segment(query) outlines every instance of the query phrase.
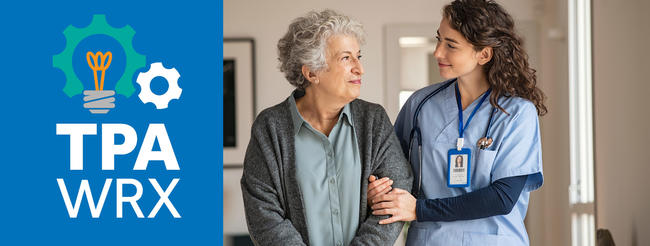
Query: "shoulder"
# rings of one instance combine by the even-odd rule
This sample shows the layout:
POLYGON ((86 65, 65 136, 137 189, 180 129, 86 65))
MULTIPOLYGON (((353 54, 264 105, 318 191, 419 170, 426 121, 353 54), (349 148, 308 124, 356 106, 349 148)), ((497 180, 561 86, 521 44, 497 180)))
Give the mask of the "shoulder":
POLYGON ((410 96, 405 105, 409 105, 409 106, 413 107, 421 102, 423 99, 436 90, 446 85, 454 79, 450 79, 450 80, 443 81, 438 83, 427 86, 416 91, 410 96))
POLYGON ((367 129, 373 131, 378 131, 383 129, 387 125, 392 126, 389 118, 385 110, 382 106, 378 104, 365 101, 361 99, 356 99, 350 103, 351 110, 354 120, 355 128, 358 128, 358 130, 362 130, 367 129))
POLYGON ((522 127, 527 128, 534 127, 538 125, 538 117, 537 110, 534 104, 530 101, 526 99, 512 96, 513 97, 503 97, 499 98, 499 105, 505 109, 508 114, 500 112, 495 117, 495 124, 499 122, 503 122, 504 126, 513 127, 522 127))
POLYGON ((285 101, 265 109, 260 112, 256 117, 255 121, 260 121, 277 118, 282 116, 290 112, 289 109, 289 105, 288 101, 285 100, 285 101))
POLYGON ((286 127, 292 128, 291 119, 290 104, 288 99, 280 103, 265 109, 258 114, 255 118, 252 128, 253 134, 257 133, 256 132, 286 127))
POLYGON ((375 103, 370 102, 360 99, 355 99, 350 103, 351 109, 353 112, 353 114, 357 114, 368 115, 370 116, 375 115, 379 113, 385 112, 384 108, 380 105, 375 103))
POLYGON ((369 122, 377 122, 381 123, 386 122, 390 123, 389 118, 383 106, 375 103, 370 102, 360 99, 356 99, 350 103, 351 111, 356 123, 356 121, 364 122, 368 123, 369 122))
POLYGON ((509 97, 504 97, 500 98, 499 103, 509 114, 513 121, 519 118, 537 118, 537 110, 534 104, 530 101, 520 97, 513 96, 509 97))
POLYGON ((417 90, 418 91, 415 91, 411 97, 420 98, 426 97, 429 94, 435 90, 447 84, 453 80, 455 79, 450 79, 448 80, 447 80, 430 85, 417 90))

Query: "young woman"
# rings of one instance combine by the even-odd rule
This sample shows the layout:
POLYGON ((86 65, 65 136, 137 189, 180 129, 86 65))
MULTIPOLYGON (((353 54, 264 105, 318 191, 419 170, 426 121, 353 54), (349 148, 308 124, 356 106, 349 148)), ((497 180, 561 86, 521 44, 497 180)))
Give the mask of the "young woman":
POLYGON ((421 89, 412 95, 399 113, 395 129, 404 152, 408 157, 414 172, 413 194, 398 188, 391 189, 390 182, 372 177, 368 189, 368 198, 374 215, 391 215, 379 223, 392 223, 398 221, 412 221, 407 238, 407 245, 529 245, 524 222, 530 193, 543 184, 541 149, 538 116, 546 113, 543 93, 536 85, 535 70, 529 67, 528 58, 522 46, 522 39, 516 34, 512 17, 498 4, 490 0, 457 0, 443 8, 443 17, 436 35, 438 41, 435 52, 441 76, 450 80, 421 89), (456 158, 465 159, 466 168, 454 168, 456 158))

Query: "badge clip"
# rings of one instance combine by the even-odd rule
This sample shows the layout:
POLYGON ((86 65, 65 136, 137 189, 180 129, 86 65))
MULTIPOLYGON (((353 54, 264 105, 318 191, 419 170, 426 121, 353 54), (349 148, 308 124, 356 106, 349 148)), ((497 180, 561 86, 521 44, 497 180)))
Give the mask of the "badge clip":
POLYGON ((457 141, 457 150, 460 151, 461 151, 462 148, 464 144, 464 138, 458 138, 457 141))

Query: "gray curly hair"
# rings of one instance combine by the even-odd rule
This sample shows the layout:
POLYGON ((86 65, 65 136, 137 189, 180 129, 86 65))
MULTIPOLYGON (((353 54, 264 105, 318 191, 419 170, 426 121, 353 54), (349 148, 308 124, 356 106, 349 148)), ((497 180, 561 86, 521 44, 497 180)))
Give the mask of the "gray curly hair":
POLYGON ((312 11, 303 16, 292 21, 286 34, 278 41, 278 59, 280 63, 279 67, 281 72, 285 73, 285 78, 294 86, 300 89, 308 87, 311 83, 302 75, 302 66, 305 65, 314 71, 320 71, 327 68, 326 58, 325 56, 327 39, 332 36, 341 34, 355 37, 360 45, 365 43, 365 33, 361 24, 357 21, 331 10, 325 10, 320 12, 312 11))

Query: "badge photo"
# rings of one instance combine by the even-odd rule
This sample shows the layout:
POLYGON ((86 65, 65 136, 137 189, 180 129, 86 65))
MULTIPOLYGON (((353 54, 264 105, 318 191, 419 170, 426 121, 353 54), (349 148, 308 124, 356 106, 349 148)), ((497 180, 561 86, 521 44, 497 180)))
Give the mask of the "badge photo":
POLYGON ((455 148, 448 151, 448 168, 447 183, 448 187, 468 187, 471 182, 470 176, 471 154, 471 150, 468 148, 463 148, 459 150, 455 148))

